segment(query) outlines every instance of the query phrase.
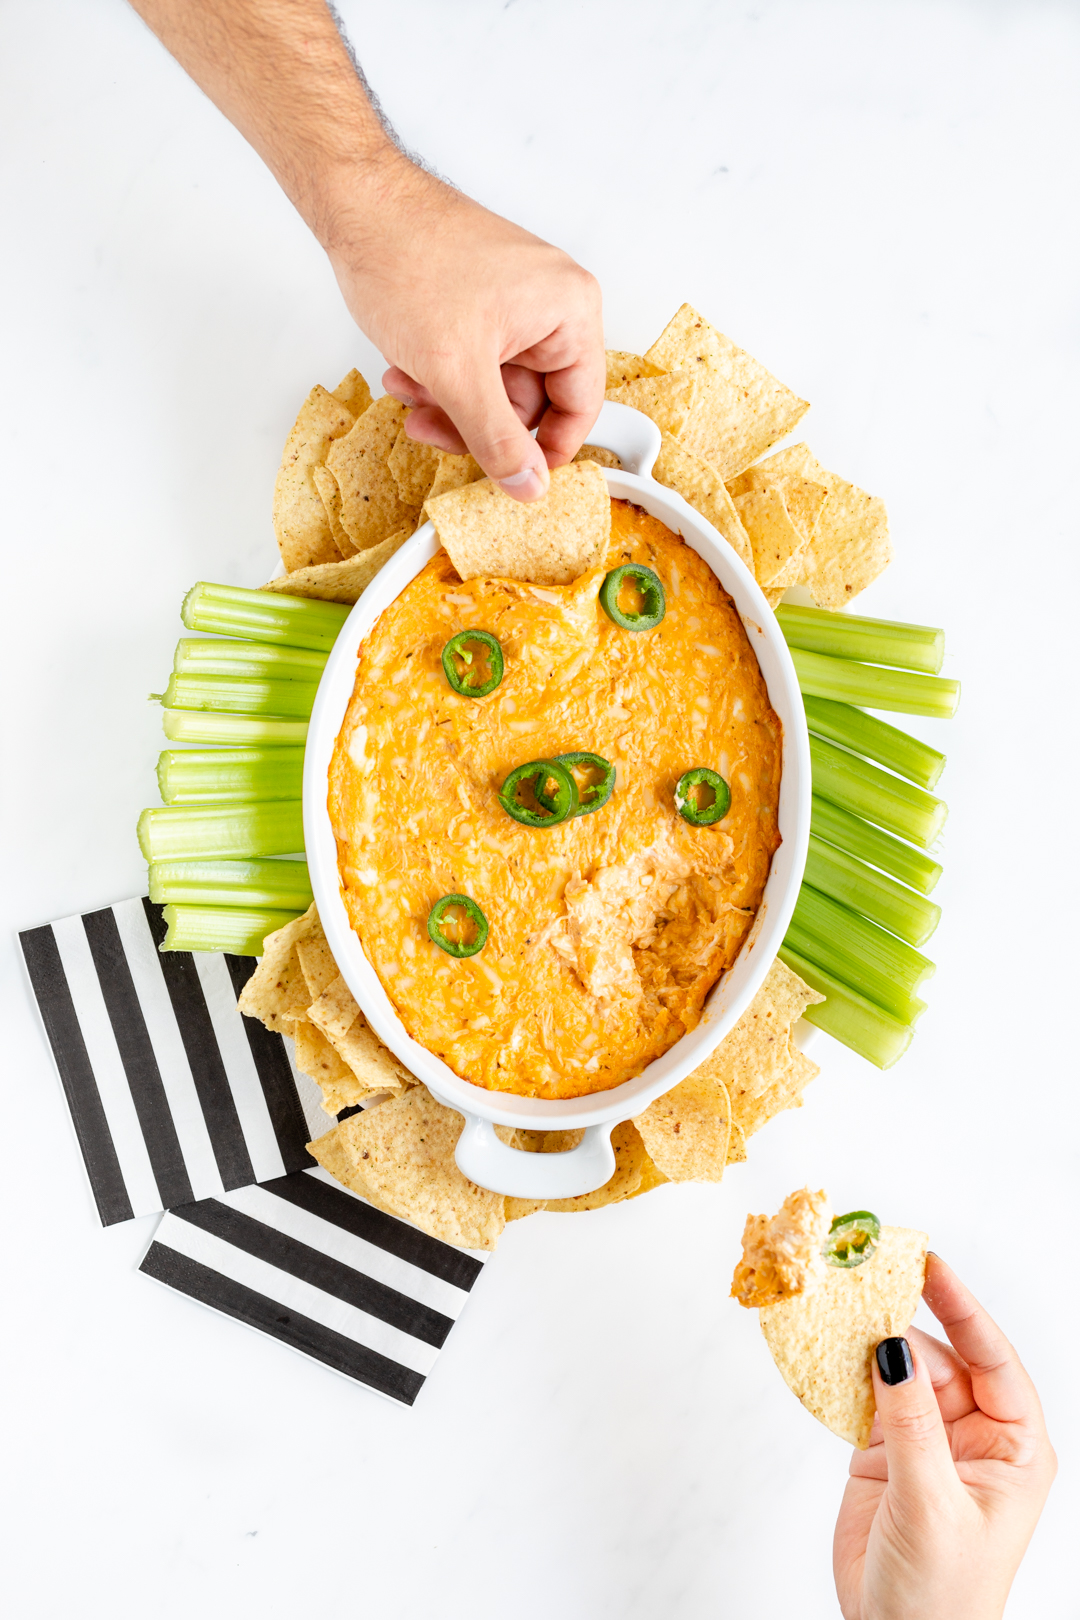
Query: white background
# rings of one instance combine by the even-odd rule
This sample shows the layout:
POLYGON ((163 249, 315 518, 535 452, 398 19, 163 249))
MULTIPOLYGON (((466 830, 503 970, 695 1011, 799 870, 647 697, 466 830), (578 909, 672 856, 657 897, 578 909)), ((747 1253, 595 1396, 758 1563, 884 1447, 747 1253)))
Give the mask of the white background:
POLYGON ((407 143, 480 200, 561 244, 600 276, 611 345, 642 349, 686 298, 814 403, 802 429, 819 459, 887 500, 898 558, 862 601, 868 611, 947 626, 950 671, 966 683, 959 718, 931 732, 951 756, 942 787, 951 805, 930 1007, 909 1056, 885 1077, 824 1038, 806 1107, 771 1124, 722 1187, 669 1187, 620 1209, 528 1220, 507 1232, 415 1410, 402 1410, 136 1274, 153 1221, 98 1230, 55 1077, 15 956, 13 930, 143 892, 134 820, 156 797, 157 709, 185 589, 200 576, 258 585, 275 565, 268 507, 280 449, 302 396, 356 364, 377 381, 381 364, 350 323, 320 251, 252 153, 119 0, 6 0, 2 44, 3 660, 5 1248, 6 1601, 15 1620, 348 1613, 394 1620, 779 1619, 835 1616, 829 1542, 849 1453, 798 1407, 773 1368, 753 1318, 725 1298, 743 1219, 806 1181, 901 1224, 922 1226, 1013 1335, 1042 1392, 1063 1471, 1010 1603, 1010 1620, 1059 1620, 1080 1613, 1068 1524, 1077 1518, 1075 719, 1078 5, 1027 0, 662 0, 412 0, 343 7, 367 73, 407 143))

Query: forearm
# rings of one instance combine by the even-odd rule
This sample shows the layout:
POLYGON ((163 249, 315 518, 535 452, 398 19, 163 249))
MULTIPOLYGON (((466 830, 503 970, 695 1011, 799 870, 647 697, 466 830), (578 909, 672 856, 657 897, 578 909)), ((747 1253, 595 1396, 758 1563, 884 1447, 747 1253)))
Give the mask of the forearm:
POLYGON ((378 215, 385 200, 405 189, 418 170, 395 146, 368 98, 324 0, 130 0, 136 10, 181 65, 261 156, 321 243, 332 252, 343 236, 353 239, 363 214, 378 215))

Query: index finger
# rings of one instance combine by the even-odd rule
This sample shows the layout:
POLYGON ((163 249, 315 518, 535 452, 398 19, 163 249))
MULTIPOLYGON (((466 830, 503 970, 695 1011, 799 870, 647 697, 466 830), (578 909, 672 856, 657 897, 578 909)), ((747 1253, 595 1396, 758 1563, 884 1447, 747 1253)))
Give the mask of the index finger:
POLYGON ((972 1392, 980 1410, 996 1420, 1008 1422, 1041 1421, 1041 1410, 1035 1388, 1010 1343, 972 1294, 937 1255, 929 1255, 923 1297, 970 1371, 972 1392))

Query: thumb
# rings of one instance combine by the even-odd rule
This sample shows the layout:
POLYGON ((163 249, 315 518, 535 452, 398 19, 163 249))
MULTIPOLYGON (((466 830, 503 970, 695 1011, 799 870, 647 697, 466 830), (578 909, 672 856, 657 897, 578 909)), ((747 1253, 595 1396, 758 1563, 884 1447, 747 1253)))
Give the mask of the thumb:
POLYGON ((889 1490, 897 1505, 918 1509, 956 1484, 956 1475, 947 1436, 928 1368, 915 1360, 908 1340, 894 1336, 878 1343, 873 1362, 874 1389, 888 1468, 889 1490))
POLYGON ((511 496, 522 501, 534 500, 546 492, 549 480, 544 452, 519 418, 508 396, 500 367, 494 357, 491 364, 468 375, 451 390, 429 382, 431 391, 464 440, 469 450, 486 474, 511 496))

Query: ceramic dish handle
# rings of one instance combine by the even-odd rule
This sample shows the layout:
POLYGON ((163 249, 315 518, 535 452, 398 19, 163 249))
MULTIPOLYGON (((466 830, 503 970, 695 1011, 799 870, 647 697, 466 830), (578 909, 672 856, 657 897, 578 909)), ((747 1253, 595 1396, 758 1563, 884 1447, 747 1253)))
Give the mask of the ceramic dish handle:
POLYGON ((643 477, 649 477, 661 447, 661 432, 654 422, 637 410, 613 401, 605 401, 596 422, 587 436, 587 442, 612 451, 620 457, 624 470, 643 477))
POLYGON ((491 1121, 467 1113, 455 1154, 458 1167, 471 1182, 495 1192, 523 1198, 554 1199, 578 1196, 604 1185, 615 1171, 615 1155, 610 1139, 613 1121, 586 1127, 582 1140, 575 1148, 559 1153, 533 1153, 509 1147, 500 1140, 491 1121))

